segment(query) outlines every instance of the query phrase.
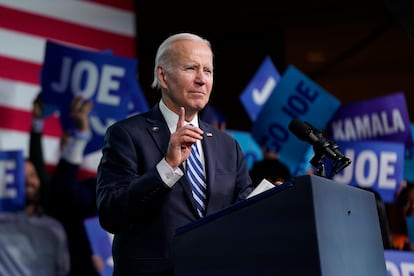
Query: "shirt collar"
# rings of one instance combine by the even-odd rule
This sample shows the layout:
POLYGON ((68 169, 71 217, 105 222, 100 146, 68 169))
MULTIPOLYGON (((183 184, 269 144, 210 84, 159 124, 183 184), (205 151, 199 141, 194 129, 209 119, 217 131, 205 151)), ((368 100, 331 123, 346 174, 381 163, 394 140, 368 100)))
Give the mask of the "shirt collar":
MULTIPOLYGON (((169 129, 171 133, 174 133, 176 130, 178 119, 179 116, 168 108, 162 100, 162 98, 159 103, 159 107, 161 112, 167 123, 169 129)), ((186 122, 186 124, 191 124, 194 126, 198 127, 198 114, 196 114, 196 115, 191 122, 186 122)))

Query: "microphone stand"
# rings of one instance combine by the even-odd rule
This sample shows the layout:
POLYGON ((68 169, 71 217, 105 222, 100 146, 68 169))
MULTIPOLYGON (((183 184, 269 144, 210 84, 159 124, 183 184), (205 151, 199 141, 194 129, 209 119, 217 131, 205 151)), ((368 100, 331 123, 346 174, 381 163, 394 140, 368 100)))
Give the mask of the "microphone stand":
MULTIPOLYGON (((326 177, 326 164, 324 163, 324 159, 326 155, 327 150, 334 152, 340 147, 336 143, 329 141, 325 141, 320 145, 314 145, 313 148, 315 153, 313 157, 310 162, 313 166, 317 169, 315 174, 322 177, 326 177)), ((330 156, 333 162, 332 167, 330 171, 329 178, 333 178, 333 176, 341 171, 351 163, 350 159, 344 156, 332 157, 330 156)))
MULTIPOLYGON (((346 167, 351 163, 351 160, 345 156, 343 156, 336 158, 334 161, 333 167, 331 173, 331 178, 336 174, 343 170, 346 167)), ((330 147, 335 153, 339 147, 336 143, 330 142, 330 147)))
POLYGON ((311 160, 310 163, 317 169, 315 174, 322 177, 326 177, 326 166, 324 162, 322 161, 324 157, 324 155, 315 151, 315 155, 314 156, 311 160))
POLYGON ((299 119, 294 119, 289 125, 289 129, 301 140, 310 142, 313 146, 314 151, 315 155, 310 162, 317 170, 315 174, 322 177, 326 177, 326 164, 323 162, 326 156, 332 160, 332 164, 330 173, 329 178, 333 178, 334 175, 338 173, 350 164, 351 160, 343 155, 339 150, 339 146, 334 142, 326 140, 322 133, 310 124, 306 122, 302 123, 299 119))

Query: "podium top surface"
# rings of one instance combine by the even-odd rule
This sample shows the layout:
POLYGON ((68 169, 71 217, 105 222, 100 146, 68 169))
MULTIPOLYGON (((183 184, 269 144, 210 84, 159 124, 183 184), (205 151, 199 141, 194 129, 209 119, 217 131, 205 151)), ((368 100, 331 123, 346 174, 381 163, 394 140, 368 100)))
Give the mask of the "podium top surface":
POLYGON ((192 223, 183 226, 176 229, 176 235, 179 235, 183 233, 191 230, 225 215, 234 211, 241 208, 248 206, 257 201, 259 201, 274 194, 278 193, 289 188, 293 186, 293 182, 286 182, 282 184, 251 197, 238 202, 215 213, 204 217, 192 223))

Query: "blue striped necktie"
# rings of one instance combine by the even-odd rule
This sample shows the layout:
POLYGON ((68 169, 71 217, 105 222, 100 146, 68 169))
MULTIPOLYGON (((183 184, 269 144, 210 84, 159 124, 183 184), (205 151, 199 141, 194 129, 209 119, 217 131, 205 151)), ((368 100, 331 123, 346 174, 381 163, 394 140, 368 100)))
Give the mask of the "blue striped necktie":
POLYGON ((191 153, 188 159, 187 165, 188 165, 187 171, 188 177, 192 185, 192 193, 196 203, 197 211, 200 217, 203 217, 205 213, 206 191, 206 184, 204 172, 203 167, 198 149, 195 142, 192 147, 191 153))

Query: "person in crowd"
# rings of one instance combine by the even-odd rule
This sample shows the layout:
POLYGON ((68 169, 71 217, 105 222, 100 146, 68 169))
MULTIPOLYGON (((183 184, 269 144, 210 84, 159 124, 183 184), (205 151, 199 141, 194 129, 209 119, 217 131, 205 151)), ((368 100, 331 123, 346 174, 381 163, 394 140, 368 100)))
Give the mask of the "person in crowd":
POLYGON ((39 195, 40 181, 34 166, 31 161, 25 160, 26 191, 25 196, 26 198, 24 211, 10 212, 0 212, 0 275, 38 275, 63 276, 68 275, 70 267, 68 245, 65 231, 62 225, 54 218, 45 214, 39 204, 39 195))
POLYGON ((402 186, 397 195, 396 203, 396 207, 399 212, 397 215, 400 222, 399 227, 394 227, 392 234, 392 246, 396 249, 407 251, 414 251, 414 241, 410 241, 408 233, 407 222, 407 217, 414 216, 414 183, 410 182, 405 182, 402 186))
POLYGON ((49 204, 51 214, 62 223, 67 233, 69 245, 71 265, 70 275, 99 275, 99 271, 103 268, 101 263, 95 261, 97 257, 93 254, 84 224, 84 219, 97 216, 95 189, 96 191, 96 177, 92 177, 85 179, 79 179, 79 173, 80 167, 84 159, 84 151, 91 137, 91 132, 89 122, 89 114, 93 107, 92 100, 84 100, 81 95, 76 95, 70 103, 69 114, 73 123, 74 129, 64 129, 63 141, 61 141, 61 154, 58 162, 50 178, 51 183, 47 200, 49 204))
POLYGON ((48 178, 42 155, 38 156, 36 155, 42 152, 41 138, 38 134, 42 124, 38 119, 40 116, 40 107, 38 99, 35 99, 33 107, 33 120, 30 139, 29 156, 25 161, 24 168, 25 190, 25 203, 24 210, 13 212, 0 212, 0 275, 34 275, 67 276, 70 270, 70 258, 67 237, 64 227, 59 221, 46 213, 43 200, 48 188, 48 178))
POLYGON ((104 229, 114 234, 113 245, 114 275, 173 275, 172 240, 177 228, 199 220, 247 197, 254 188, 249 175, 247 164, 239 144, 231 136, 208 123, 200 120, 199 113, 208 103, 213 85, 213 52, 209 41, 193 33, 179 33, 171 36, 162 42, 157 51, 155 59, 153 88, 161 90, 161 99, 151 110, 116 122, 107 129, 101 160, 98 166, 97 185, 97 204, 100 223, 104 229), (193 188, 193 183, 201 185, 198 189, 193 188), (198 158, 198 166, 194 164, 198 158))
POLYGON ((45 163, 43 151, 42 136, 44 125, 44 111, 45 107, 39 97, 40 93, 39 93, 33 102, 32 111, 32 124, 30 133, 29 146, 29 159, 32 163, 36 171, 38 176, 41 183, 39 195, 39 202, 42 207, 47 214, 49 214, 48 205, 49 194, 50 188, 50 177, 45 163))
POLYGON ((278 154, 274 152, 270 151, 263 147, 263 159, 256 161, 253 165, 250 171, 250 175, 252 179, 254 185, 257 186, 264 178, 275 185, 280 185, 287 181, 291 181, 292 176, 290 171, 288 167, 282 162, 278 158, 278 154))

